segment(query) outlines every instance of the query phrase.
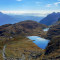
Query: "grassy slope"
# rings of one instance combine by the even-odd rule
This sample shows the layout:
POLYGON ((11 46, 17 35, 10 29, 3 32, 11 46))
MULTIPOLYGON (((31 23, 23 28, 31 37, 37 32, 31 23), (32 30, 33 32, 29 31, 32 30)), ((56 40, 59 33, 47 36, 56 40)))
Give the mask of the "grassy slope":
MULTIPOLYGON (((19 58, 22 57, 22 54, 25 54, 26 60, 28 60, 28 56, 32 54, 32 56, 34 55, 34 56, 38 56, 45 51, 43 50, 38 47, 37 48, 37 44, 36 46, 32 41, 27 38, 20 36, 17 37, 15 37, 10 40, 6 41, 8 38, 2 38, 3 42, 3 44, 0 42, 1 45, 0 46, 1 47, 0 51, 3 50, 3 46, 6 45, 6 53, 5 53, 7 57, 7 58, 11 58, 11 57, 15 58, 19 58), (4 41, 5 41, 5 42, 4 43, 4 41), (34 53, 34 52, 35 52, 36 53, 34 53)), ((0 55, 0 59, 3 60, 2 53, 1 51, 0 55)), ((36 58, 39 60, 40 60, 40 57, 36 58)), ((31 60, 32 60, 32 58, 31 56, 31 60)), ((1 41, 1 40, 0 39, 0 41, 1 41)))
POLYGON ((3 60, 2 54, 2 50, 0 50, 0 60, 3 60))
MULTIPOLYGON (((13 24, 12 26, 11 24, 7 24, 7 25, 0 26, 0 35, 3 35, 7 37, 2 37, 0 36, 0 52, 3 49, 3 46, 6 44, 7 44, 7 47, 6 47, 6 54, 8 57, 10 56, 13 55, 13 57, 15 57, 15 54, 17 56, 17 54, 20 55, 16 52, 16 50, 14 51, 14 49, 17 49, 18 51, 20 50, 23 51, 26 48, 26 50, 30 51, 29 50, 31 50, 36 52, 37 51, 40 52, 41 49, 37 47, 32 41, 29 41, 29 39, 23 37, 20 37, 20 35, 25 35, 26 36, 26 35, 36 35, 36 36, 44 36, 44 32, 42 31, 43 28, 47 27, 47 26, 38 23, 33 21, 24 21, 25 22, 17 23, 17 24, 13 24), (15 32, 16 33, 16 35, 19 35, 19 37, 18 36, 14 37, 15 34, 11 32, 15 32), (11 39, 9 39, 9 36, 12 36, 13 35, 14 38, 11 39), (13 49, 12 51, 11 49, 13 49), (8 33, 8 32, 10 32, 8 33), (19 32, 21 32, 19 33, 19 32), (3 32, 3 33, 2 33, 3 32), (18 32, 18 33, 17 32, 18 32), (20 35, 19 35, 20 34, 20 35), (17 47, 17 48, 16 48, 17 47), (11 48, 11 49, 10 48, 11 48), (10 49, 10 50, 9 50, 10 49), (16 53, 15 53, 16 52, 16 53), (13 54, 12 54, 13 53, 13 54)), ((1 52, 0 57, 2 57, 2 52, 1 52)), ((28 52, 29 53, 29 52, 28 52)), ((31 53, 31 52, 30 52, 31 53)), ((2 60, 2 59, 1 60, 2 60)))
POLYGON ((30 40, 26 38, 22 39, 19 39, 19 41, 15 41, 12 43, 7 45, 6 50, 6 56, 9 57, 17 58, 15 57, 20 58, 22 54, 27 54, 25 55, 27 60, 28 55, 29 55, 34 52, 36 52, 33 54, 37 55, 43 52, 43 50, 38 47, 30 40), (38 53, 37 54, 37 52, 38 52, 38 53))

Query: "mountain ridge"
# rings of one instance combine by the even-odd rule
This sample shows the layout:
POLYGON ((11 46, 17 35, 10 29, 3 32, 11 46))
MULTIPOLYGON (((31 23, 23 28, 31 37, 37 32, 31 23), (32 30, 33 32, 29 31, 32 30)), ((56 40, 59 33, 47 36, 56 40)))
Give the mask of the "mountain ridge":
POLYGON ((60 19, 60 12, 56 13, 54 12, 48 15, 39 22, 42 24, 48 25, 48 26, 53 24, 57 22, 58 20, 59 17, 60 19))
POLYGON ((9 34, 16 35, 20 34, 21 36, 22 34, 25 35, 23 34, 31 35, 35 34, 34 35, 36 34, 37 35, 41 33, 41 31, 44 31, 42 29, 46 28, 47 26, 43 24, 41 24, 35 21, 30 20, 26 20, 26 21, 19 22, 14 24, 8 24, 4 26, 5 25, 0 26, 0 35, 4 35, 7 34, 8 35, 9 34), (10 26, 7 26, 8 25, 10 26))
POLYGON ((52 59, 59 60, 60 58, 60 21, 59 21, 55 23, 57 24, 56 25, 52 25, 47 33, 47 37, 50 41, 46 49, 45 54, 45 58, 48 59, 52 59))
POLYGON ((0 13, 0 25, 8 24, 12 24, 23 21, 27 20, 31 20, 39 22, 43 17, 31 16, 18 15, 13 15, 5 14, 1 12, 0 13))

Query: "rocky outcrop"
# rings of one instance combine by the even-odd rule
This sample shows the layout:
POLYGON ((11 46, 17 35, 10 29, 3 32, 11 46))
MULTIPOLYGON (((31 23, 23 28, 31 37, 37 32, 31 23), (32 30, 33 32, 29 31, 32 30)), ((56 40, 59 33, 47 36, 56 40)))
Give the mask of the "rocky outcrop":
POLYGON ((30 35, 37 34, 42 31, 42 29, 47 27, 48 26, 35 22, 36 21, 26 20, 28 21, 24 21, 17 23, 13 24, 10 26, 4 28, 4 26, 5 26, 7 25, 1 26, 2 28, 0 30, 0 35, 20 35, 18 34, 23 35, 30 35))
POLYGON ((57 60, 58 59, 60 59, 60 23, 56 22, 58 23, 54 25, 50 27, 50 28, 47 34, 47 38, 50 39, 50 43, 48 45, 46 49, 45 55, 47 55, 45 57, 57 60))

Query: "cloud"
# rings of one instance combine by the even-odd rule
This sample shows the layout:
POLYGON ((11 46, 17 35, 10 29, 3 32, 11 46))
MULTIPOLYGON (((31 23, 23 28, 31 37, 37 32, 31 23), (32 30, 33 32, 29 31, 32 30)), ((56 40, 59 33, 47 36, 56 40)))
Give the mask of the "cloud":
POLYGON ((60 0, 57 0, 59 1, 60 1, 60 0))
POLYGON ((18 1, 23 1, 21 0, 15 0, 18 1))
POLYGON ((12 14, 19 15, 23 15, 36 16, 45 16, 53 12, 60 12, 60 10, 37 10, 39 11, 32 10, 28 11, 30 10, 26 11, 0 11, 1 12, 7 14, 12 14))
POLYGON ((53 3, 55 4, 53 5, 58 6, 60 3, 60 2, 53 3))
POLYGON ((39 5, 43 2, 34 2, 39 6, 41 6, 39 5))
MULTIPOLYGON (((46 7, 58 6, 60 3, 60 2, 56 2, 52 4, 47 4, 46 7)), ((59 0, 59 1, 60 1, 60 0, 59 0)))
POLYGON ((2 13, 11 14, 23 14, 25 12, 23 11, 1 11, 2 13))
POLYGON ((36 2, 36 4, 40 4, 42 2, 36 2))
POLYGON ((24 14, 28 15, 37 16, 44 16, 50 12, 46 11, 42 11, 44 10, 39 11, 35 11, 33 10, 31 11, 1 11, 2 13, 9 14, 13 14, 22 15, 26 15, 24 14))
POLYGON ((51 7, 53 5, 51 4, 47 4, 46 7, 51 7))

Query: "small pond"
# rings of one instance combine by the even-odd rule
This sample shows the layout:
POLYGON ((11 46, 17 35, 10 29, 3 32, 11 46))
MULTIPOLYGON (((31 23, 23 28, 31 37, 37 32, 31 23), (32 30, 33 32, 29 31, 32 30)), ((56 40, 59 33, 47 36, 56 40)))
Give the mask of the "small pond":
POLYGON ((47 28, 43 29, 43 31, 48 31, 49 29, 50 28, 47 28))
POLYGON ((49 42, 49 40, 36 36, 29 36, 26 38, 30 38, 28 39, 33 40, 33 44, 34 43, 39 47, 43 49, 45 49, 47 46, 49 42))

